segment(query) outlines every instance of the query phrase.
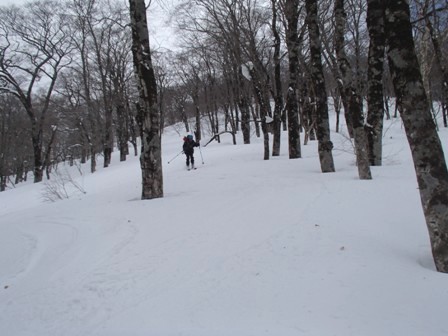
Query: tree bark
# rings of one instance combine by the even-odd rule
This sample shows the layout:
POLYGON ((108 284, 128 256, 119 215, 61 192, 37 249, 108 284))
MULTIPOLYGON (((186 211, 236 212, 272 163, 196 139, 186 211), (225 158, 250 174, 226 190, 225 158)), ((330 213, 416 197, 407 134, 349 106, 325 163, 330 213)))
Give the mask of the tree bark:
MULTIPOLYGON (((92 39, 99 75, 101 86, 103 105, 104 103, 104 115, 105 121, 103 139, 103 154, 104 158, 103 167, 106 168, 110 165, 113 146, 112 116, 112 103, 111 105, 112 95, 108 86, 108 80, 107 80, 109 69, 108 61, 105 65, 102 48, 104 33, 103 28, 98 37, 95 28, 91 19, 87 20, 87 21, 92 39)), ((106 58, 109 59, 109 55, 110 49, 106 54, 106 58)))
MULTIPOLYGON (((446 63, 443 58, 443 53, 442 48, 439 42, 439 36, 441 35, 436 32, 430 18, 429 15, 425 15, 425 23, 430 35, 431 40, 434 50, 434 58, 435 62, 439 68, 441 73, 442 79, 442 93, 441 97, 443 114, 444 124, 445 127, 448 127, 447 118, 446 114, 448 110, 448 71, 446 67, 446 63)), ((428 8, 428 5, 424 6, 428 8)))
POLYGON ((385 49, 384 20, 384 13, 380 3, 375 0, 368 0, 367 23, 370 39, 367 76, 368 74, 368 86, 367 101, 368 105, 367 124, 369 147, 369 161, 372 166, 382 166, 382 140, 383 130, 384 108, 383 78, 385 49))
POLYGON ((157 87, 151 59, 146 13, 145 0, 129 0, 132 34, 132 49, 135 74, 139 91, 139 101, 141 121, 142 147, 141 151, 140 162, 142 173, 142 199, 150 199, 163 197, 163 181, 161 151, 160 120, 160 113, 158 109, 157 98, 157 87))
POLYGON ((252 79, 251 79, 253 86, 255 97, 258 103, 260 110, 261 128, 262 128, 264 143, 264 160, 269 160, 270 153, 269 152, 269 134, 267 128, 266 122, 266 118, 268 114, 268 109, 266 104, 270 102, 265 102, 265 98, 262 92, 261 86, 262 86, 259 73, 255 67, 255 66, 251 65, 249 71, 252 79))
POLYGON ((307 21, 310 43, 311 65, 311 73, 313 84, 315 88, 317 107, 317 126, 318 148, 321 167, 322 172, 334 172, 335 170, 333 158, 332 154, 333 144, 330 139, 330 131, 327 100, 327 95, 323 71, 321 56, 321 46, 319 29, 317 21, 318 19, 317 0, 306 0, 307 21))
POLYGON ((292 159, 301 158, 300 132, 299 127, 299 116, 297 96, 297 74, 299 62, 298 61, 298 12, 299 0, 291 0, 286 2, 285 14, 287 22, 286 33, 286 41, 288 50, 289 68, 289 80, 286 103, 287 114, 288 132, 289 158, 292 159))
POLYGON ((411 150, 418 183, 423 210, 428 228, 435 265, 438 271, 448 273, 448 173, 442 146, 436 130, 436 126, 431 114, 429 102, 426 95, 415 49, 410 20, 410 9, 407 1, 401 0, 385 0, 385 31, 387 38, 389 66, 395 91, 400 102, 401 115, 411 150))
POLYGON ((281 50, 281 40, 280 35, 277 28, 277 0, 271 0, 272 12, 272 29, 274 37, 274 52, 273 56, 274 60, 274 82, 275 90, 273 94, 275 103, 273 121, 273 143, 272 156, 280 156, 281 138, 281 116, 283 108, 283 97, 281 75, 280 50, 281 50))
POLYGON ((360 179, 372 179, 370 168, 368 154, 368 144, 366 134, 364 128, 364 117, 362 113, 362 101, 357 92, 357 86, 354 79, 354 72, 351 67, 345 52, 345 38, 344 38, 346 22, 346 15, 344 7, 344 0, 336 0, 334 7, 336 28, 335 29, 335 46, 338 65, 341 73, 343 85, 348 104, 349 114, 352 119, 355 148, 357 160, 358 174, 360 179))

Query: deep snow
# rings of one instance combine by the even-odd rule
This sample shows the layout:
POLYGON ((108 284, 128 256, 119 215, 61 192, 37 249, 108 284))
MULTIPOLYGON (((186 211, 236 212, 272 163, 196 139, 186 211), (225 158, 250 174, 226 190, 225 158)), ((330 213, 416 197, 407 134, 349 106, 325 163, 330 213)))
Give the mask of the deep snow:
MULTIPOLYGON (((109 168, 90 174, 86 163, 81 177, 77 169, 59 166, 60 175, 66 170, 84 188, 85 194, 72 190, 70 199, 50 203, 44 201, 45 183, 21 185, 0 195, 0 334, 6 336, 173 336, 258 336, 262 335, 283 336, 393 336, 448 336, 447 310, 448 294, 447 275, 435 272, 410 154, 400 119, 385 120, 384 166, 372 168, 373 181, 359 181, 350 142, 340 134, 332 133, 336 173, 321 174, 316 141, 302 147, 303 159, 288 160, 286 134, 282 137, 282 155, 264 162, 261 140, 252 137, 252 145, 232 145, 230 135, 223 135, 221 144, 214 142, 202 148, 203 164, 199 150, 195 152, 197 170, 186 172, 183 155, 167 164, 181 149, 182 137, 171 126, 163 136, 163 149, 165 198, 146 201, 140 201, 141 181, 138 157, 119 163, 117 155, 109 168)), ((445 145, 448 130, 440 129, 440 135, 445 145)))

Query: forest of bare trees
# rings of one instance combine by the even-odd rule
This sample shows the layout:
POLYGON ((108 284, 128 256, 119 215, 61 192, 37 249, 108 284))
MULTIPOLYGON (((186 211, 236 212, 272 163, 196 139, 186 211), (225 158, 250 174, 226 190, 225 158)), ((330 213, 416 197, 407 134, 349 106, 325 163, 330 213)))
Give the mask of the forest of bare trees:
POLYGON ((218 137, 225 132, 240 134, 243 144, 250 144, 252 136, 262 137, 264 144, 260 158, 266 159, 280 154, 280 133, 288 132, 289 159, 301 158, 301 145, 317 140, 322 172, 335 172, 330 129, 345 133, 353 142, 360 179, 371 179, 370 165, 382 165, 382 138, 384 118, 402 117, 411 147, 426 217, 438 269, 448 273, 448 176, 437 130, 439 126, 448 127, 448 71, 446 67, 448 46, 448 0, 379 1, 367 0, 178 0, 170 16, 179 46, 170 50, 171 45, 157 51, 144 46, 144 32, 135 33, 139 20, 145 20, 143 8, 151 12, 151 5, 144 1, 96 0, 35 0, 19 6, 0 6, 0 190, 5 190, 33 176, 35 183, 50 178, 51 170, 61 162, 88 164, 93 174, 99 161, 106 167, 112 164, 112 151, 119 151, 122 162, 129 154, 138 155, 140 143, 143 178, 153 184, 153 190, 143 194, 142 198, 163 197, 163 189, 160 155, 160 140, 164 127, 176 124, 183 125, 180 132, 195 132, 196 139, 218 137), (333 104, 337 117, 336 125, 329 125, 329 104, 333 104))

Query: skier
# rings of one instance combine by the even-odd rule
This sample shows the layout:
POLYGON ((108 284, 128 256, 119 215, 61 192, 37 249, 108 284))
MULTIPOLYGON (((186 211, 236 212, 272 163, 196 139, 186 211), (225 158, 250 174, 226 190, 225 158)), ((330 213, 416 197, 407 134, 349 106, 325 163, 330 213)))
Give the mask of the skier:
POLYGON ((194 147, 199 147, 199 143, 194 141, 192 135, 190 134, 183 138, 184 142, 183 147, 183 151, 186 156, 186 165, 188 170, 190 170, 190 160, 192 169, 195 169, 194 162, 194 155, 193 157, 194 151, 194 147))

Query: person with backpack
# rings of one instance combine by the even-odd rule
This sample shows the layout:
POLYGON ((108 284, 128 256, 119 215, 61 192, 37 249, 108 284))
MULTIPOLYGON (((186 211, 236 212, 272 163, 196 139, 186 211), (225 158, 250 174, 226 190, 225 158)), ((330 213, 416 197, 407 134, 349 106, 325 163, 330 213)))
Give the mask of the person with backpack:
POLYGON ((190 161, 192 169, 195 169, 194 162, 194 147, 199 147, 199 143, 194 141, 192 135, 190 134, 183 138, 184 142, 183 147, 183 151, 186 156, 186 164, 188 171, 190 168, 190 161))

